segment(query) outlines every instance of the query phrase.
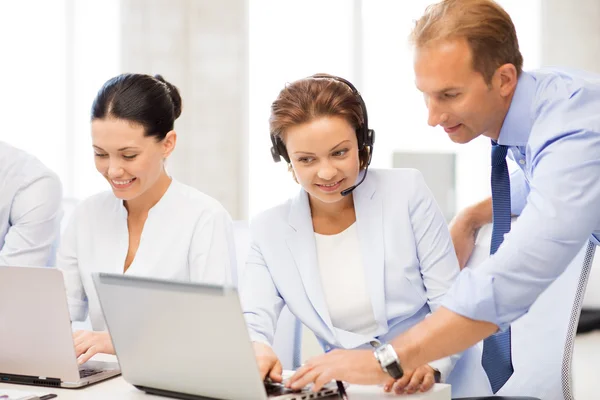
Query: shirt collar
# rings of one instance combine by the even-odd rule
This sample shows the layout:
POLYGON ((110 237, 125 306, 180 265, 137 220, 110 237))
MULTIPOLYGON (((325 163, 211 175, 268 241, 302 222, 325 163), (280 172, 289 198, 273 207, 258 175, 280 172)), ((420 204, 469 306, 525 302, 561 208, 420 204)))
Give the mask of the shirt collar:
POLYGON ((499 134, 498 144, 509 146, 526 146, 533 125, 534 117, 532 107, 536 89, 536 80, 534 76, 524 71, 523 71, 517 82, 517 86, 508 111, 499 134))

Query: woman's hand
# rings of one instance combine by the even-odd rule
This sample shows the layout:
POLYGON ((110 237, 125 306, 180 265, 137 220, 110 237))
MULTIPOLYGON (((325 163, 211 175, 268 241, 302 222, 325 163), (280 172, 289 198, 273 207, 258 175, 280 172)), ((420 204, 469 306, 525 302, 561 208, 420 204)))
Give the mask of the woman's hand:
POLYGON ((431 389, 435 382, 435 371, 430 365, 424 365, 413 371, 405 372, 403 376, 391 385, 387 384, 383 387, 385 392, 391 392, 392 390, 397 394, 413 394, 418 391, 425 392, 431 389))
POLYGON ((325 354, 314 357, 307 361, 303 366, 299 368, 286 384, 286 386, 295 390, 300 389, 312 383, 312 391, 317 392, 326 384, 333 380, 338 380, 349 383, 353 383, 365 385, 370 385, 386 383, 391 386, 395 380, 383 371, 373 354, 372 350, 360 349, 345 350, 343 349, 335 349, 325 354))
POLYGON ((264 380, 268 376, 273 382, 282 383, 282 366, 277 356, 270 346, 259 342, 253 342, 253 347, 260 373, 261 379, 264 380))
POLYGON ((84 331, 81 330, 74 332, 73 336, 76 353, 78 360, 78 364, 80 365, 86 362, 97 353, 111 354, 115 354, 114 348, 108 332, 104 332, 84 331))

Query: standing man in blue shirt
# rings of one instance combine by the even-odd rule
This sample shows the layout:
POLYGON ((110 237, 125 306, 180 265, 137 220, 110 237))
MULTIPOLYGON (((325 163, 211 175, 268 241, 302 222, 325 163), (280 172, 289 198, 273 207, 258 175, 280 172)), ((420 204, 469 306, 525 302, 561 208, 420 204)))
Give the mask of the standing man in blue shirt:
MULTIPOLYGON (((475 269, 463 270, 437 311, 391 343, 388 361, 395 358, 403 369, 410 370, 428 362, 462 351, 484 339, 482 362, 494 393, 501 388, 513 372, 510 350, 510 324, 526 313, 538 297, 566 268, 588 239, 597 243, 600 236, 600 77, 577 71, 553 70, 522 72, 522 59, 514 26, 508 14, 492 0, 444 0, 427 8, 425 14, 416 22, 411 38, 415 51, 414 66, 417 88, 422 92, 429 111, 428 125, 443 127, 452 141, 465 144, 482 135, 492 139, 492 197, 461 212, 450 229, 461 266, 465 265, 474 247, 477 228, 494 220, 491 248, 493 255, 475 269), (507 154, 521 167, 509 178, 505 158, 507 154), (520 216, 518 222, 510 227, 510 213, 520 216)), ((328 354, 309 361, 291 380, 302 384, 311 381, 319 383, 328 378, 368 383, 390 382, 372 355, 348 352, 328 354)), ((412 384, 401 378, 393 387, 399 392, 412 384)))

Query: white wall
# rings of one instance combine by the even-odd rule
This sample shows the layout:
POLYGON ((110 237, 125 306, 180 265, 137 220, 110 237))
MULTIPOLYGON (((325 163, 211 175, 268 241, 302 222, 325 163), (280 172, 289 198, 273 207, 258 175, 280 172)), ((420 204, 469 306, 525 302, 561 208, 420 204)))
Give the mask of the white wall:
POLYGON ((248 55, 247 10, 245 0, 121 0, 121 71, 159 73, 179 88, 183 99, 183 113, 176 123, 178 138, 177 148, 169 162, 168 168, 175 178, 197 188, 221 201, 235 220, 246 217, 248 169, 247 119, 248 55))
POLYGON ((543 0, 541 10, 542 22, 541 26, 542 32, 541 61, 544 66, 556 66, 571 67, 586 70, 600 74, 600 0, 543 0))

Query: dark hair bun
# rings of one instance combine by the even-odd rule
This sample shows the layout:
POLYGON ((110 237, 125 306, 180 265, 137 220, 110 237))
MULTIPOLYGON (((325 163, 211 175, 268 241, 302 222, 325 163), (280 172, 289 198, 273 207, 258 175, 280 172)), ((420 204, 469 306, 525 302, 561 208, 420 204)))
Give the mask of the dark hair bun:
POLYGON ((180 116, 182 109, 182 101, 178 89, 159 75, 153 76, 145 74, 124 73, 108 80, 99 91, 92 105, 91 120, 102 119, 109 117, 126 120, 144 126, 144 136, 153 136, 159 141, 163 140, 169 132, 174 129, 174 121, 180 116))
POLYGON ((179 92, 178 88, 174 85, 164 79, 161 74, 157 74, 153 77, 161 82, 165 84, 167 88, 173 104, 174 110, 174 119, 176 119, 181 115, 182 109, 182 99, 179 92))

